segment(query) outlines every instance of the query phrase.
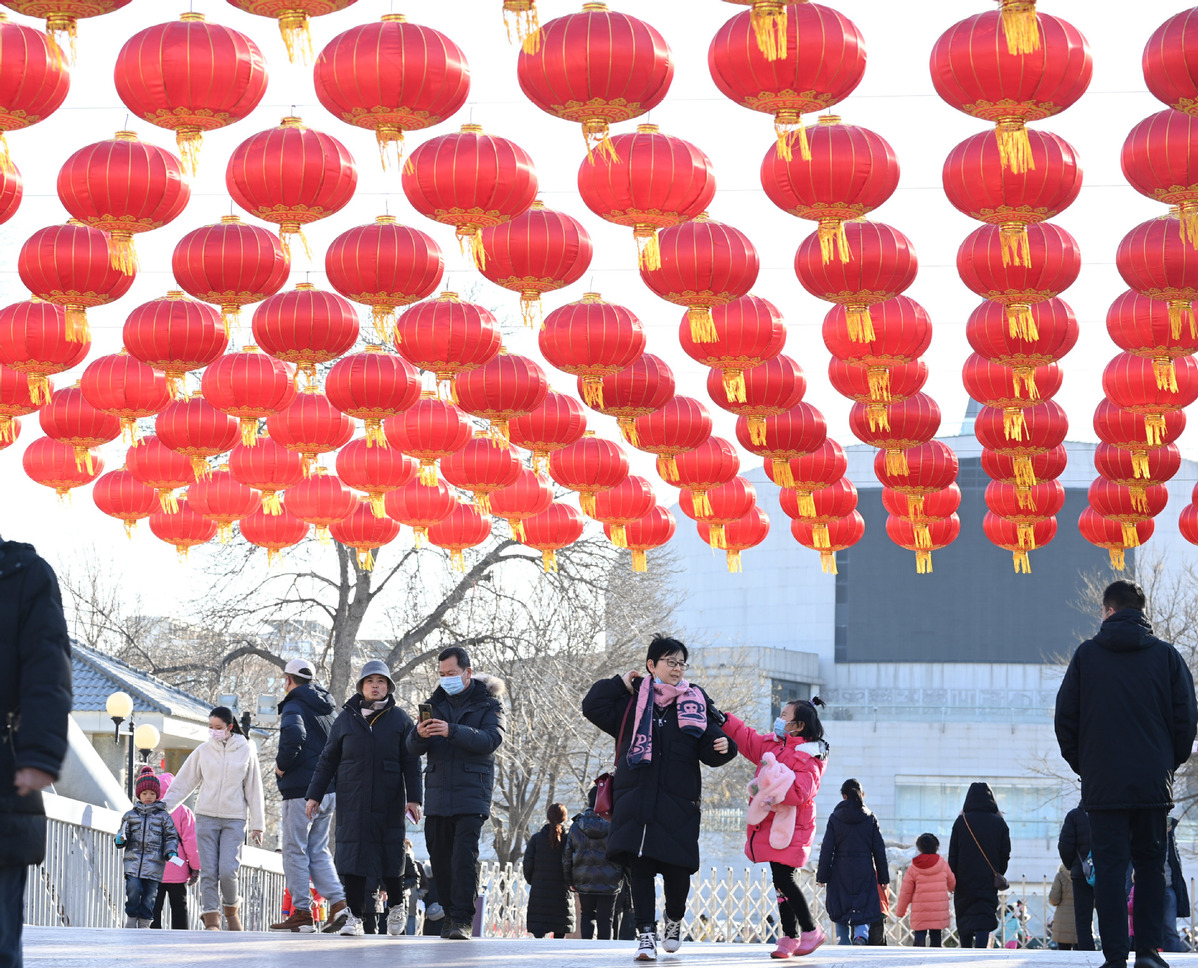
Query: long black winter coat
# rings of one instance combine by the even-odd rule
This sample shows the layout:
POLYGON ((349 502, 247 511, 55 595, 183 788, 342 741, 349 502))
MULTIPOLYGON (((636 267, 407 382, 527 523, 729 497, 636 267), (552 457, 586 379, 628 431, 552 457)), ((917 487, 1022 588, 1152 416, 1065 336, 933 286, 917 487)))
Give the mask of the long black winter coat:
POLYGON ((725 735, 709 716, 706 731, 698 737, 683 732, 678 724, 676 703, 663 710, 655 709, 652 718, 652 756, 649 764, 633 768, 625 760, 634 733, 635 697, 627 691, 620 676, 595 682, 582 702, 583 716, 609 735, 617 737, 626 709, 633 704, 618 755, 614 783, 614 808, 608 843, 608 858, 626 866, 634 857, 643 856, 685 868, 693 873, 699 869, 699 840, 702 793, 700 763, 720 767, 736 758, 737 745, 729 738, 727 753, 716 753, 713 743, 725 735))
POLYGON ((306 795, 308 799, 321 800, 336 775, 337 785, 335 865, 339 873, 376 878, 403 876, 405 864, 405 812, 407 802, 421 803, 422 791, 419 759, 408 751, 406 741, 415 728, 408 714, 392 701, 368 723, 359 710, 364 697, 357 693, 349 699, 335 721, 306 795))
POLYGON ((553 826, 547 823, 529 839, 523 858, 523 876, 530 886, 527 909, 527 928, 532 933, 552 933, 559 939, 572 930, 574 905, 563 870, 563 855, 566 843, 566 831, 555 847, 552 836, 553 826))
POLYGON ((967 794, 962 813, 955 821, 951 833, 948 862, 958 881, 954 895, 954 908, 959 932, 994 931, 998 925, 997 912, 998 894, 989 862, 998 873, 1006 874, 1011 849, 1009 830, 999 811, 993 792, 985 782, 973 782, 967 794), (966 827, 966 820, 973 833, 966 827))
MULTIPOLYGON (((287 693, 278 705, 280 728, 276 765, 284 772, 283 776, 276 775, 279 792, 283 799, 293 799, 305 796, 333 724, 335 707, 331 695, 327 690, 313 682, 299 684, 287 693)), ((330 785, 328 792, 335 792, 335 785, 330 785)))
POLYGON ((816 881, 826 885, 825 905, 831 920, 838 923, 854 925, 867 924, 880 920, 882 916, 878 886, 890 882, 885 846, 876 816, 865 806, 850 800, 841 800, 830 816, 821 846, 816 881))
POLYGON ((1083 806, 1080 804, 1068 812, 1063 822, 1058 841, 1058 852, 1062 862, 1070 869, 1071 876, 1077 878, 1084 877, 1080 866, 1091 850, 1091 839, 1089 819, 1083 806))
POLYGON ((57 778, 68 747, 68 720, 72 704, 72 672, 70 646, 58 584, 52 568, 27 544, 0 541, 0 794, 0 867, 23 866, 42 862, 45 851, 45 819, 41 793, 18 796, 12 781, 16 770, 35 767, 57 778))
POLYGON ((1062 756, 1081 778, 1082 800, 1086 810, 1168 809, 1173 806, 1173 772, 1189 758, 1198 726, 1198 713, 1191 673, 1174 647, 1152 635, 1152 627, 1139 609, 1122 609, 1104 620, 1097 636, 1080 644, 1071 659, 1056 699, 1055 728, 1062 756))
POLYGON ((582 894, 619 894, 624 878, 624 871, 622 867, 607 858, 607 846, 610 829, 610 822, 599 815, 589 808, 575 817, 569 832, 566 848, 563 854, 563 867, 566 883, 582 894))
POLYGON ((506 725, 506 713, 500 698, 504 690, 502 681, 489 676, 474 675, 468 688, 452 698, 439 686, 427 700, 433 709, 433 717, 449 723, 449 736, 424 739, 413 729, 408 740, 408 750, 416 756, 427 755, 425 770, 426 814, 434 816, 479 815, 489 817, 495 777, 494 752, 502 743, 506 725))

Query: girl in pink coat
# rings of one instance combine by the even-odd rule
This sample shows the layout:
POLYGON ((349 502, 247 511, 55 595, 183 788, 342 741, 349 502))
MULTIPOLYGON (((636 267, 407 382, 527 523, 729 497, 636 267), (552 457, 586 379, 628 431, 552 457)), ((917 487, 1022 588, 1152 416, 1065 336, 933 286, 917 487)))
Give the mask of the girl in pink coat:
POLYGON ((788 825, 790 810, 794 812, 794 829, 788 843, 781 847, 772 846, 770 836, 778 812, 772 809, 761 822, 748 824, 745 853, 753 862, 769 862, 776 891, 783 933, 770 957, 779 959, 809 954, 825 941, 825 934, 815 921, 795 877, 796 869, 807 864, 815 836, 815 799, 825 767, 828 748, 816 708, 825 704, 817 697, 813 700, 792 700, 783 707, 771 734, 760 734, 729 713, 723 731, 735 741, 741 753, 761 770, 764 755, 771 752, 778 763, 794 772, 794 781, 774 806, 786 810, 788 825))
POLYGON ((941 932, 949 927, 950 909, 949 894, 956 888, 956 879, 945 858, 938 854, 939 841, 932 833, 923 833, 916 839, 916 847, 920 852, 913 860, 902 882, 896 913, 900 919, 910 910, 910 925, 914 933, 914 945, 923 947, 930 934, 930 947, 941 947, 941 932))
MULTIPOLYGON (((194 812, 188 807, 181 804, 170 813, 179 836, 178 858, 184 862, 183 867, 168 863, 165 867, 161 887, 156 898, 151 928, 162 928, 162 914, 165 902, 169 897, 171 917, 171 928, 175 930, 189 930, 189 920, 186 888, 198 878, 200 863, 196 841, 194 812)), ((163 797, 174 779, 173 774, 164 772, 158 775, 163 797)))

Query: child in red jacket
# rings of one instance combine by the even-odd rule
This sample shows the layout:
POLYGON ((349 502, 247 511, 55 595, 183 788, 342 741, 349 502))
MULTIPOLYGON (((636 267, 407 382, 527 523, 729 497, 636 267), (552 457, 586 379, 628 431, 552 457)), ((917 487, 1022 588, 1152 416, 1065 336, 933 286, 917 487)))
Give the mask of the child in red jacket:
MULTIPOLYGON (((769 862, 776 890, 783 934, 771 956, 779 959, 811 953, 825 941, 825 934, 815 921, 795 877, 796 870, 806 864, 815 838, 815 799, 825 767, 828 748, 816 708, 825 704, 817 697, 812 700, 792 700, 783 707, 771 734, 762 734, 752 730, 734 715, 728 714, 723 731, 736 742, 742 754, 756 764, 760 774, 764 755, 771 752, 778 763, 794 773, 793 783, 759 823, 748 823, 745 853, 754 862, 769 862), (793 833, 782 847, 777 847, 770 841, 778 811, 781 807, 789 826, 791 810, 794 815, 793 833)), ((755 795, 759 788, 753 783, 749 788, 755 795)))
POLYGON ((941 947, 942 931, 948 928, 950 921, 949 894, 955 890, 956 879, 946 860, 938 853, 939 841, 932 833, 923 833, 916 839, 916 847, 920 852, 913 860, 902 882, 896 912, 899 918, 903 917, 910 907, 910 925, 914 933, 914 946, 925 946, 930 934, 930 947, 941 947))

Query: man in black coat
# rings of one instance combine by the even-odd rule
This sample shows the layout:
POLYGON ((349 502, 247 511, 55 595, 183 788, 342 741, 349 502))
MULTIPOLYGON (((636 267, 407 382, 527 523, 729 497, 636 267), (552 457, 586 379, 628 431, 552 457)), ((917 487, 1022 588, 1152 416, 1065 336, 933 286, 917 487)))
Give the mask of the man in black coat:
POLYGON ((1090 822, 1083 805, 1079 805, 1068 812, 1063 822, 1058 841, 1058 853, 1063 864, 1070 870, 1073 892, 1077 939, 1077 950, 1095 950, 1093 933, 1094 889, 1086 880, 1082 865, 1091 852, 1090 822))
POLYGON ((1133 917, 1137 929, 1135 968, 1161 968, 1165 963, 1156 950, 1163 944, 1167 816, 1173 804, 1173 772, 1189 758, 1198 727, 1198 712, 1191 673, 1173 646, 1155 637, 1144 613, 1147 598, 1135 582, 1119 580, 1105 588, 1102 606, 1103 623, 1097 635, 1079 646, 1072 657, 1057 696, 1055 726, 1062 756, 1082 781, 1082 802, 1090 819, 1092 855, 1095 867, 1095 900, 1106 968, 1124 968, 1129 950, 1126 909, 1125 874, 1130 859, 1137 875, 1133 917))
POLYGON ((502 681, 473 673, 468 652, 457 646, 445 650, 438 656, 440 685, 430 696, 416 729, 407 740, 410 751, 427 757, 425 775, 426 846, 440 898, 446 911, 441 937, 460 940, 471 937, 478 883, 479 840, 483 824, 489 816, 495 776, 495 751, 501 744, 506 726, 506 713, 499 697, 503 691, 502 681))
POLYGON ((53 569, 28 544, 0 541, 0 671, 0 795, 0 967, 19 968, 22 964, 21 937, 27 867, 41 862, 45 857, 46 827, 41 792, 57 778, 68 748, 68 719, 73 701, 70 645, 59 588, 53 569))
POLYGON ((323 798, 315 817, 309 820, 306 814, 306 794, 334 721, 334 703, 328 691, 314 682, 315 668, 307 659, 293 659, 286 664, 284 672, 285 695, 278 705, 280 720, 275 772, 278 789, 282 798, 280 822, 283 866, 286 886, 292 899, 293 912, 286 920, 270 925, 271 932, 312 933, 317 929, 312 917, 309 883, 331 904, 326 931, 339 930, 344 925, 346 904, 345 892, 335 869, 329 845, 329 832, 336 801, 334 786, 323 798))

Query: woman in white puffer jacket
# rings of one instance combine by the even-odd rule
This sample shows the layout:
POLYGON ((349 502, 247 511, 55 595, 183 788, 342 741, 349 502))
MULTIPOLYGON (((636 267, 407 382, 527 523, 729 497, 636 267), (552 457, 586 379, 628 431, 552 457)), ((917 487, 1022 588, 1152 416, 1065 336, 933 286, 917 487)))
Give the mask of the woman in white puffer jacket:
POLYGON ((201 865, 201 915, 206 930, 219 930, 222 904, 227 929, 241 930, 237 881, 241 848, 245 841, 247 815, 254 842, 261 845, 264 823, 264 801, 261 774, 256 748, 245 737, 231 710, 221 705, 210 712, 209 739, 191 753, 176 776, 164 803, 168 812, 181 803, 198 787, 199 791, 194 809, 196 838, 201 865))

